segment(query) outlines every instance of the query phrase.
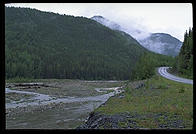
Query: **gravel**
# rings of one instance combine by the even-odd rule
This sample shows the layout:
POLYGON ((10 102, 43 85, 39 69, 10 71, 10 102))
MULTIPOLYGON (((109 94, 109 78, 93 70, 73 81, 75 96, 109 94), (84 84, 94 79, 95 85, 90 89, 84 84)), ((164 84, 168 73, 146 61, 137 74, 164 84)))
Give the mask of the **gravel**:
POLYGON ((181 120, 179 115, 174 114, 172 117, 170 114, 170 119, 167 114, 168 113, 150 114, 142 115, 136 114, 132 114, 127 112, 113 115, 108 115, 100 113, 96 113, 92 112, 89 116, 88 120, 83 124, 76 128, 79 129, 103 129, 101 128, 110 129, 123 129, 121 128, 130 129, 146 129, 144 128, 138 124, 138 120, 145 119, 149 118, 150 117, 156 121, 157 121, 158 126, 156 127, 159 129, 169 129, 184 128, 186 127, 183 122, 183 120, 181 120), (159 121, 158 118, 160 118, 163 117, 164 121, 164 122, 159 121))

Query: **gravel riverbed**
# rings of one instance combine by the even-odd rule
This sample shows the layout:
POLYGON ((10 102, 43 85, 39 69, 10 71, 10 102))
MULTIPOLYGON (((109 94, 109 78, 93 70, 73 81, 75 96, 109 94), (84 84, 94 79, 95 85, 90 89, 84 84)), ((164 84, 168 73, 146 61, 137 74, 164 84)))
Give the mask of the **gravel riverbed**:
POLYGON ((121 92, 120 87, 125 83, 122 81, 115 81, 110 82, 104 81, 87 82, 80 80, 57 80, 53 81, 49 80, 45 80, 42 84, 23 84, 7 83, 6 86, 7 90, 6 91, 6 128, 9 129, 15 128, 14 129, 32 128, 39 129, 71 129, 75 128, 84 122, 90 113, 96 108, 105 102, 109 98, 114 95, 121 92))

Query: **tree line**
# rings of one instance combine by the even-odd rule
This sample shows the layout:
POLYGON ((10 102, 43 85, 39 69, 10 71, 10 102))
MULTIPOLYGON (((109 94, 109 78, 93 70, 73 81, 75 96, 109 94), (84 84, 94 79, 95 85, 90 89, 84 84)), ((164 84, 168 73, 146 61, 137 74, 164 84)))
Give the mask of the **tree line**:
POLYGON ((6 79, 17 78, 15 77, 24 78, 30 78, 34 79, 47 78, 68 79, 109 80, 113 79, 117 80, 138 79, 143 79, 148 78, 154 74, 153 68, 159 66, 168 65, 172 62, 173 58, 151 52, 143 47, 133 38, 129 35, 120 31, 111 30, 95 21, 84 17, 77 17, 46 12, 42 12, 34 9, 24 8, 5 7, 5 72, 6 79))
POLYGON ((173 72, 188 78, 192 79, 193 77, 193 29, 190 28, 188 32, 186 31, 184 35, 184 39, 182 47, 181 47, 179 55, 175 58, 175 62, 174 62, 172 70, 173 72))
POLYGON ((147 79, 154 75, 155 75, 155 70, 157 67, 166 66, 172 66, 175 59, 174 57, 170 56, 163 55, 152 52, 144 53, 138 61, 135 66, 133 70, 131 80, 140 80, 147 79))
POLYGON ((74 79, 128 79, 131 77, 131 73, 133 66, 138 60, 141 55, 147 50, 140 45, 136 40, 127 35, 123 35, 122 32, 112 30, 90 19, 82 17, 77 17, 46 12, 42 12, 34 9, 24 8, 5 7, 5 74, 7 79, 18 77, 25 78, 31 78, 35 79, 40 78, 51 78, 74 79))

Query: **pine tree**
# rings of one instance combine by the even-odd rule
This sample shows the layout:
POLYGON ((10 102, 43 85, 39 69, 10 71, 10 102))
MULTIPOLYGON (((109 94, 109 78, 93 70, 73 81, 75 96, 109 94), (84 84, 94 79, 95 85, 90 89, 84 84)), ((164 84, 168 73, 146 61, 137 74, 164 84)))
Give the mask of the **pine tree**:
POLYGON ((192 78, 193 76, 193 47, 192 32, 193 32, 191 28, 189 28, 189 32, 186 31, 184 37, 183 45, 182 46, 179 54, 176 58, 175 64, 173 66, 173 70, 180 74, 185 76, 189 78, 192 78))

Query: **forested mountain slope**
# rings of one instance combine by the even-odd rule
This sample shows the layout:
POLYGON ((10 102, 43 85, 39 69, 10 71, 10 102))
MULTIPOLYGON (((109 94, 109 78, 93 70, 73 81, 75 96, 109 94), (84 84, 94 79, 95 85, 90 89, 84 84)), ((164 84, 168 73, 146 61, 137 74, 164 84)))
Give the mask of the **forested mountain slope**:
POLYGON ((39 11, 34 9, 22 8, 5 7, 5 66, 6 78, 20 77, 31 78, 62 78, 85 79, 129 79, 131 76, 131 72, 135 64, 142 54, 148 51, 140 45, 137 41, 118 31, 112 30, 100 24, 93 20, 83 17, 77 17, 57 14, 39 11))
POLYGON ((172 56, 176 56, 179 54, 182 43, 181 41, 174 37, 169 34, 165 33, 150 33, 143 31, 141 31, 134 27, 126 28, 121 27, 120 25, 103 17, 104 16, 94 16, 90 18, 114 30, 126 31, 128 33, 136 39, 137 39, 140 44, 147 49, 153 52, 159 53, 160 54, 172 56))

